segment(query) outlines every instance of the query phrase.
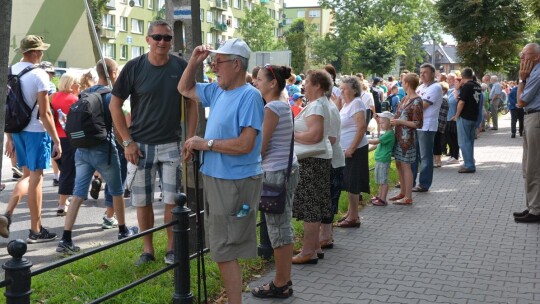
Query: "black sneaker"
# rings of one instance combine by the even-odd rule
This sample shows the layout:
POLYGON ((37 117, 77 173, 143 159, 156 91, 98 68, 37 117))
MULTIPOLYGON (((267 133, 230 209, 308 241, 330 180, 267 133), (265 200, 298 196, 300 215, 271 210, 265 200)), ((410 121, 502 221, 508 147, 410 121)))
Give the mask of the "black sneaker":
POLYGON ((94 199, 98 199, 101 188, 102 183, 100 179, 98 178, 94 178, 91 185, 90 196, 94 199))
POLYGON ((118 233, 118 238, 119 240, 122 239, 132 236, 138 233, 138 227, 129 227, 126 232, 120 233, 122 232, 118 233))
POLYGON ((76 253, 80 251, 80 247, 73 245, 75 244, 71 241, 67 241, 62 239, 59 243, 56 249, 56 252, 61 253, 68 254, 72 254, 76 253))
POLYGON ((59 180, 55 178, 53 180, 53 185, 54 187, 58 187, 59 185, 59 180))
POLYGON ((13 177, 14 180, 18 180, 19 179, 23 176, 23 172, 17 167, 12 167, 13 177))
POLYGON ((135 264, 135 266, 140 266, 142 265, 150 262, 155 261, 155 257, 149 253, 142 253, 139 259, 135 264))
POLYGON ((27 239, 27 243, 39 243, 52 241, 56 239, 57 237, 56 233, 49 232, 46 228, 42 227, 40 233, 35 233, 31 230, 29 230, 29 235, 27 239))

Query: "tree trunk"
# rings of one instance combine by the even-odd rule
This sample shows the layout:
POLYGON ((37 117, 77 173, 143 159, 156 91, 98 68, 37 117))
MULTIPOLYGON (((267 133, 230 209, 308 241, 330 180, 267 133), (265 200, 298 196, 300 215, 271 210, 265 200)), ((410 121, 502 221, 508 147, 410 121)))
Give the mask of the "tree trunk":
MULTIPOLYGON (((9 63, 10 31, 12 7, 12 0, 2 0, 3 3, 0 7, 0 65, 1 69, 0 76, 0 132, 1 136, 0 145, 0 153, 3 153, 4 149, 3 145, 4 141, 5 110, 6 95, 7 86, 5 85, 7 82, 7 67, 9 63)), ((2 157, 0 157, 0 173, 2 170, 2 157)))

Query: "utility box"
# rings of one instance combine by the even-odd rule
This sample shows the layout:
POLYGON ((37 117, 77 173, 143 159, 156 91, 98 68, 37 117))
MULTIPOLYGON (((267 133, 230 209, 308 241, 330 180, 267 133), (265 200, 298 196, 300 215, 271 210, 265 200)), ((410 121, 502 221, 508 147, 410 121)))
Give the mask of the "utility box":
POLYGON ((249 72, 256 66, 263 66, 266 64, 291 66, 291 50, 286 50, 284 51, 264 51, 252 52, 249 60, 248 71, 249 72))

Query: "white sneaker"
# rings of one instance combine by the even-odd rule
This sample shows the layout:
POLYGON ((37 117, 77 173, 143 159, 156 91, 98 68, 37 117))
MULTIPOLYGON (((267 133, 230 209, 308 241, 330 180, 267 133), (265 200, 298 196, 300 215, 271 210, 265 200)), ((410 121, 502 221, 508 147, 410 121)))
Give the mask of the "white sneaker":
POLYGON ((460 162, 458 159, 452 158, 446 162, 448 163, 446 164, 459 164, 460 162))

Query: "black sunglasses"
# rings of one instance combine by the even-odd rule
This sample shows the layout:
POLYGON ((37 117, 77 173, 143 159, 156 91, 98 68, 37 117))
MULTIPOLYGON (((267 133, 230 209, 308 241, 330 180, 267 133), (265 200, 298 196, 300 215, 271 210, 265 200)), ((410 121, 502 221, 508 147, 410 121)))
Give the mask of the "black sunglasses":
POLYGON ((153 34, 154 35, 149 35, 153 40, 158 41, 165 40, 166 42, 170 42, 173 38, 173 36, 169 35, 153 34))

